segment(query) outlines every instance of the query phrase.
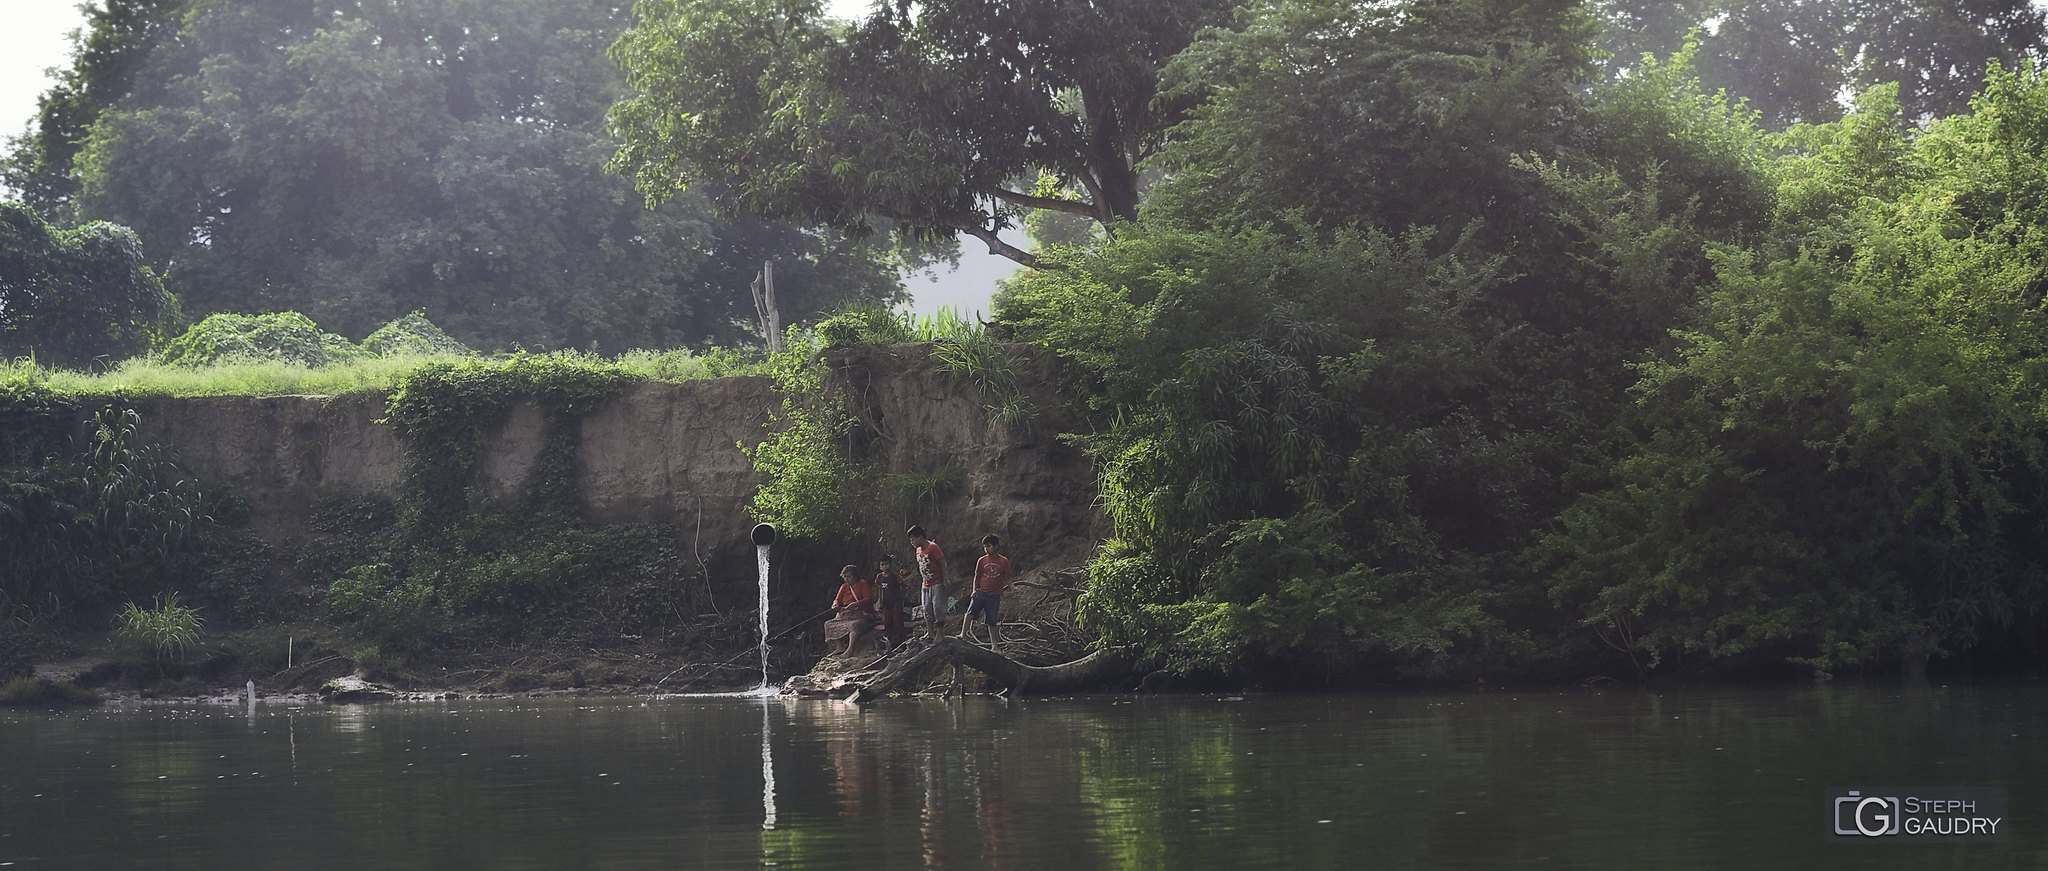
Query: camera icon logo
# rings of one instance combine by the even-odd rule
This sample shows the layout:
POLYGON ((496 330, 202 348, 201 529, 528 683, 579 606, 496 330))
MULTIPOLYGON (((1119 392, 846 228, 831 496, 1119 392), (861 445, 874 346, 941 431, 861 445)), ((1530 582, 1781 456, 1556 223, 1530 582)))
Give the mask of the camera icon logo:
POLYGON ((1834 832, 1838 835, 1858 835, 1868 837, 1879 837, 1899 834, 1901 829, 1901 802, 1896 796, 1862 796, 1859 791, 1849 791, 1847 795, 1834 798, 1835 815, 1834 832))

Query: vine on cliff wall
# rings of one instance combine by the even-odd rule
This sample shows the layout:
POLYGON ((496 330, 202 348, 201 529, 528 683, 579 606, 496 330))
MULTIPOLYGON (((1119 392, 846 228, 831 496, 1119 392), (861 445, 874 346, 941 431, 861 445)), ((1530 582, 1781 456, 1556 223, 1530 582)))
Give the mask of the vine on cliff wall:
POLYGON ((103 400, 56 393, 20 369, 0 382, 0 519, 0 634, 20 638, 47 626, 72 623, 122 601, 181 592, 229 617, 248 617, 255 554, 230 529, 242 506, 224 487, 203 486, 177 469, 167 449, 139 437, 140 415, 119 401, 107 401, 81 429, 80 416, 103 400))
POLYGON ((791 330, 783 350, 771 356, 769 368, 782 402, 766 425, 771 435, 755 446, 740 445, 764 480, 752 501, 750 513, 757 520, 773 524, 786 535, 807 540, 850 538, 858 533, 852 508, 862 485, 872 477, 872 471, 852 461, 840 444, 850 435, 854 422, 843 397, 825 390, 826 366, 818 353, 825 347, 821 331, 791 330))
POLYGON ((575 461, 581 438, 580 419, 638 378, 616 362, 570 353, 427 364, 406 377, 391 397, 386 418, 403 443, 406 481, 398 504, 352 494, 333 494, 318 508, 316 526, 330 535, 301 559, 302 570, 329 579, 329 611, 378 639, 387 651, 404 652, 452 641, 521 641, 554 635, 663 629, 700 610, 687 593, 702 586, 684 582, 697 571, 665 529, 651 525, 595 525, 582 522, 575 461), (515 498, 495 500, 474 485, 487 433, 520 403, 532 403, 546 416, 542 446, 515 498))

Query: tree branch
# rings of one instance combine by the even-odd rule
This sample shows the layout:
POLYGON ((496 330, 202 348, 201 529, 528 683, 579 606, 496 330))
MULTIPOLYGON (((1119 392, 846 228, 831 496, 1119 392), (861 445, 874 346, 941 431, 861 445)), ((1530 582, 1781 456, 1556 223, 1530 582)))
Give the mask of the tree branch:
POLYGON ((1099 210, 1095 205, 1082 201, 1043 197, 999 188, 991 193, 997 199, 1010 204, 1031 208, 1055 211, 1099 219, 1099 210))
POLYGON ((1038 269, 1046 268, 1037 256, 1002 241, 996 232, 975 222, 954 219, 950 223, 953 228, 976 238, 987 244, 990 253, 1004 256, 1029 268, 1038 269))

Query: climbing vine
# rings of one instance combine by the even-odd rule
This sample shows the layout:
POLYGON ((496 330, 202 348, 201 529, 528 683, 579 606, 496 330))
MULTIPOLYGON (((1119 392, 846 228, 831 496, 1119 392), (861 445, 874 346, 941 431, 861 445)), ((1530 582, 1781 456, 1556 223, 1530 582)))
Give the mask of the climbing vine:
POLYGON ((850 460, 841 445, 851 432, 853 420, 842 398, 825 390, 826 367, 818 352, 824 347, 820 332, 792 330, 785 342, 785 349, 771 356, 768 368, 781 401, 767 425, 771 435, 756 446, 740 446, 764 478, 751 503, 751 514, 757 520, 772 523, 785 534, 801 539, 848 538, 856 533, 851 508, 856 491, 873 473, 850 460))
POLYGON ((397 503, 359 495, 333 494, 317 508, 315 522, 327 539, 301 556, 301 570, 328 579, 329 612, 376 639, 387 653, 401 654, 454 641, 519 641, 561 633, 580 634, 663 628, 702 610, 685 592, 702 586, 683 582, 697 571, 668 530, 654 525, 593 525, 581 520, 575 461, 580 444, 581 419, 639 377, 618 363, 572 353, 428 363, 406 376, 389 399, 386 418, 404 446, 405 485, 397 503), (545 415, 542 445, 515 497, 498 500, 474 487, 487 432, 521 403, 531 403, 545 415))

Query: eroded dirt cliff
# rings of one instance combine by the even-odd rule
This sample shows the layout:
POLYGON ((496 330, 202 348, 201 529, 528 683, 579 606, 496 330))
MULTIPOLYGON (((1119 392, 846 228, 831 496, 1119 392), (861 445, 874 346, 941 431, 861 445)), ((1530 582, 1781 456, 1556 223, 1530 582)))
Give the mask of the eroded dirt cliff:
MULTIPOLYGON (((1048 366, 1017 348, 1022 380, 1038 412, 1020 425, 994 423, 973 383, 938 371, 925 344, 851 347, 827 352, 828 389, 845 391, 858 422, 848 445, 856 460, 872 463, 883 481, 935 481, 919 498, 869 500, 857 510, 875 548, 900 549, 902 528, 922 522, 936 538, 965 557, 986 532, 1000 534, 1022 567, 1061 568, 1083 562, 1099 531, 1087 459, 1055 437, 1073 424, 1051 384, 1048 366)), ((759 481, 740 445, 760 442, 779 400, 766 377, 739 377, 688 382, 636 384, 583 418, 576 469, 586 516, 595 522, 669 524, 699 554, 723 554, 729 571, 747 571, 752 563, 747 506, 759 481)), ((138 405, 145 436, 169 447, 182 466, 200 479, 228 483, 251 505, 249 531, 282 550, 307 541, 315 502, 325 491, 398 495, 403 484, 402 450, 379 397, 285 396, 144 401, 138 405)), ((473 485, 498 497, 514 494, 542 447, 545 421, 533 406, 518 405, 490 426, 473 485)))

